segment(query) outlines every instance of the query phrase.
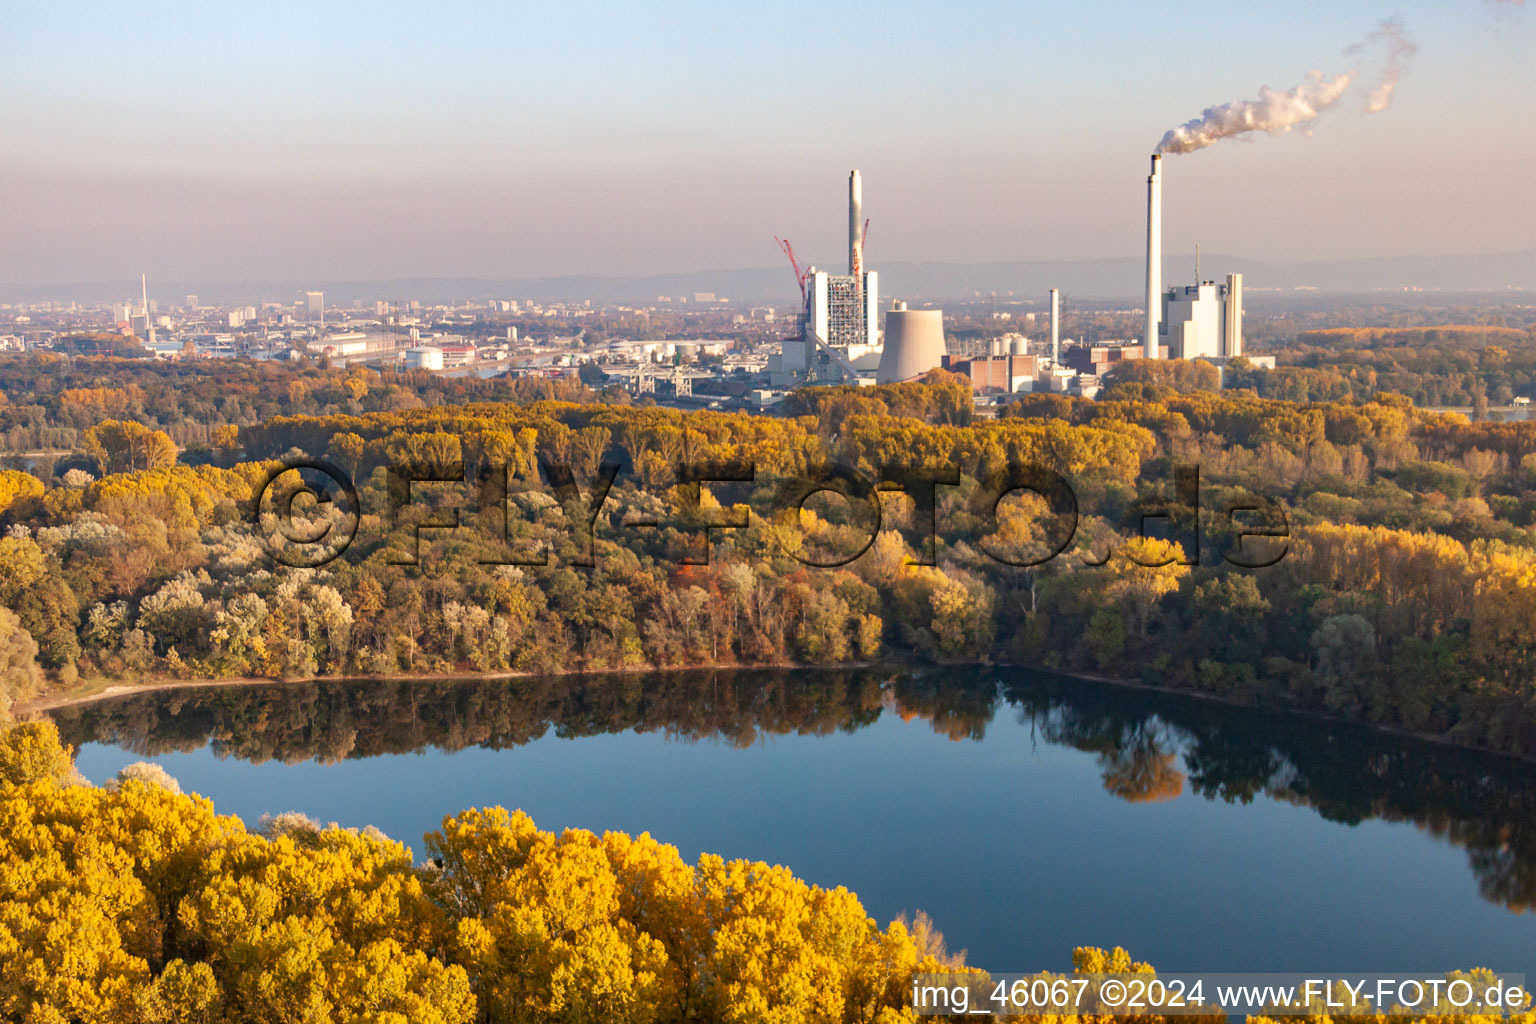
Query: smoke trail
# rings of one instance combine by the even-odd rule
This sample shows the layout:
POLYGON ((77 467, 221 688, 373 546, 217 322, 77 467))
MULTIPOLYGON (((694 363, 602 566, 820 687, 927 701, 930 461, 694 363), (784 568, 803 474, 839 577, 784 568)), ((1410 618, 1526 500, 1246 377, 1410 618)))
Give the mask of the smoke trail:
MULTIPOLYGON (((1360 75, 1357 69, 1330 78, 1314 69, 1305 82, 1288 91, 1261 87, 1258 100, 1238 100, 1205 109, 1201 116, 1165 133, 1156 150, 1162 153, 1186 153, 1208 147, 1221 140, 1261 131, 1276 136, 1311 122, 1338 103, 1360 75)), ((1408 36, 1399 17, 1382 21, 1376 30, 1344 52, 1354 58, 1381 48, 1386 52, 1381 80, 1370 90, 1365 107, 1366 113, 1377 113, 1389 108, 1398 82, 1419 48, 1408 36)), ((1524 0, 1499 0, 1504 3, 1523 4, 1524 0)))
POLYGON ((1386 62, 1382 80, 1371 91, 1366 104, 1366 113, 1381 112, 1389 107, 1397 84, 1408 63, 1418 53, 1418 46, 1407 36, 1400 18, 1395 17, 1381 22, 1378 29, 1361 42, 1349 48, 1346 53, 1352 55, 1360 54, 1378 43, 1384 45, 1386 52, 1386 62))
POLYGON ((1174 154, 1192 152, 1212 145, 1221 140, 1258 132, 1274 135, 1284 134, 1296 127, 1313 121, 1339 101, 1355 79, 1356 73, 1352 71, 1330 78, 1315 70, 1310 73, 1307 81, 1290 90, 1276 90, 1266 86, 1260 87, 1258 99, 1233 101, 1206 109, 1201 116, 1165 133, 1157 148, 1157 152, 1174 154))

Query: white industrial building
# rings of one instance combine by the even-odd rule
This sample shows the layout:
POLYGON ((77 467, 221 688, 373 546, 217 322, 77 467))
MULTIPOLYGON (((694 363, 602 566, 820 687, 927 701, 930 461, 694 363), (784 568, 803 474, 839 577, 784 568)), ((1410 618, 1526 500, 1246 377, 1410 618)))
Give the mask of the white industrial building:
POLYGON ((1224 359, 1242 355, 1242 274, 1229 274, 1225 283, 1211 281, 1168 289, 1162 296, 1160 325, 1158 331, 1160 346, 1172 358, 1195 359, 1224 359))
POLYGON ((324 343, 322 350, 327 356, 353 356, 365 354, 369 349, 369 336, 362 332, 342 332, 329 335, 323 339, 324 343))
POLYGON ((834 275, 813 268, 808 279, 807 327, 833 347, 846 350, 871 346, 879 337, 878 273, 871 271, 860 274, 834 275))

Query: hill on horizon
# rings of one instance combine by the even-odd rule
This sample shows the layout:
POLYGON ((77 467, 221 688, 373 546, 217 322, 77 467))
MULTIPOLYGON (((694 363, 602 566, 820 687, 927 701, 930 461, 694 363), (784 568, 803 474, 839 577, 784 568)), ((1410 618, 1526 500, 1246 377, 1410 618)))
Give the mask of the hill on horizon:
MULTIPOLYGON (((788 266, 671 272, 648 276, 566 275, 530 278, 421 277, 352 281, 335 280, 202 282, 162 281, 151 285, 151 296, 175 305, 192 292, 204 303, 220 305, 247 302, 296 302, 303 290, 322 289, 330 303, 418 300, 429 304, 506 299, 537 301, 654 304, 660 296, 691 298, 695 292, 712 292, 735 303, 792 307, 798 304, 797 290, 788 266)), ((1276 262, 1210 253, 1201 259, 1202 276, 1217 280, 1232 272, 1243 273, 1248 295, 1448 292, 1453 293, 1512 293, 1526 301, 1536 289, 1536 248, 1505 253, 1276 262)), ((871 263, 879 273, 882 302, 895 298, 932 302, 996 297, 1005 300, 1042 302, 1052 286, 1076 298, 1140 304, 1145 266, 1140 257, 1077 260, 1036 260, 981 263, 911 262, 871 263)), ((139 281, 128 280, 40 285, 0 284, 0 302, 118 302, 139 293, 139 281)), ((1194 279, 1192 258, 1164 256, 1164 284, 1194 279)))

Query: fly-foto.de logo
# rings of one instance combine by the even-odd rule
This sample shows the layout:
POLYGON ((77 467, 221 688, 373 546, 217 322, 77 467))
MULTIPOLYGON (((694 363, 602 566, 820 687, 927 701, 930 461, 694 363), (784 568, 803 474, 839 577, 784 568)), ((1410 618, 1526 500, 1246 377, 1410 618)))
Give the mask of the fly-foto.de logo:
MULTIPOLYGON (((1046 466, 1025 462, 963 476, 958 467, 886 466, 871 475, 832 461, 812 466, 801 474, 760 477, 751 463, 739 462, 680 464, 668 491, 670 514, 627 514, 610 523, 618 530, 654 530, 665 526, 696 535, 692 551, 676 559, 680 565, 707 565, 713 534, 747 529, 762 521, 806 531, 804 514, 814 496, 843 507, 839 545, 788 545, 782 553, 811 568, 841 568, 865 556, 883 528, 882 495, 899 494, 911 503, 903 522, 917 553, 910 564, 934 565, 940 542, 950 542, 940 509, 964 509, 964 532, 987 557, 1004 566, 1034 568, 1066 554, 1078 538, 1083 515, 1076 490, 1062 474, 1046 466), (1007 544, 999 536, 1005 518, 1004 503, 1014 496, 1033 496, 1024 545, 1007 544), (729 505, 703 502, 704 488, 711 492, 739 488, 747 499, 729 505), (959 505, 945 499, 952 493, 963 497, 959 505)), ((420 565, 423 543, 468 527, 490 536, 504 550, 478 560, 484 564, 537 567, 556 564, 549 541, 530 544, 515 528, 523 505, 512 499, 533 493, 561 510, 570 545, 563 564, 586 568, 597 566, 595 535, 604 514, 627 490, 624 463, 604 460, 593 478, 581 483, 571 464, 540 458, 532 478, 521 478, 505 466, 484 466, 471 481, 462 462, 392 464, 384 467, 383 486, 361 491, 348 474, 328 459, 294 455, 273 462, 252 494, 251 519, 274 561, 294 568, 319 568, 344 554, 353 544, 365 514, 364 495, 376 500, 377 508, 368 509, 400 543, 390 547, 391 564, 420 565), (461 501, 447 501, 442 489, 459 484, 461 501)), ((1276 565, 1289 550, 1286 510, 1275 499, 1248 494, 1203 508, 1198 465, 1175 465, 1162 498, 1135 502, 1119 516, 1135 537, 1166 541, 1156 545, 1125 545, 1122 554, 1145 567, 1200 564, 1204 538, 1217 538, 1213 555, 1236 567, 1254 569, 1276 565)), ((1102 565, 1117 553, 1113 546, 1089 544, 1073 553, 1086 566, 1102 565)))

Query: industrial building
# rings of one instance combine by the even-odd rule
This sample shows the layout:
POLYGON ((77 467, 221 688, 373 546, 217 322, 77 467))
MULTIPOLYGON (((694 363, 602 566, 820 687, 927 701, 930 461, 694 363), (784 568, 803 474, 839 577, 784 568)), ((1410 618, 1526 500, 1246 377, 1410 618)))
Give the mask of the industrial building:
POLYGON ((867 225, 862 213, 862 180, 857 168, 849 174, 849 233, 847 274, 832 274, 812 266, 801 271, 788 242, 780 242, 791 261, 801 285, 803 308, 795 334, 783 340, 779 356, 769 364, 769 375, 775 386, 788 386, 809 381, 840 381, 856 379, 860 369, 855 363, 868 363, 880 352, 878 273, 865 269, 863 258, 864 231, 867 225))
POLYGON ((1228 274, 1225 284, 1200 280, 1197 253, 1195 285, 1162 289, 1162 206, 1161 155, 1152 155, 1148 182, 1148 211, 1146 273, 1146 319, 1143 337, 1143 353, 1146 359, 1169 358, 1225 360, 1242 354, 1242 274, 1228 274))
POLYGON ((857 358, 857 349, 874 346, 879 338, 878 315, 878 274, 872 271, 857 275, 834 275, 812 268, 808 280, 807 327, 831 347, 855 353, 851 358, 857 358))
POLYGON ((1242 274, 1229 274, 1225 283, 1210 281, 1168 289, 1162 296, 1159 330, 1159 346, 1170 358, 1222 360, 1242 355, 1242 274))
POLYGON ((1145 349, 1138 343, 1115 343, 1110 344, 1076 345, 1068 348, 1065 354, 1063 365, 1077 373, 1101 376, 1114 366, 1124 361, 1143 358, 1145 349))
POLYGON ((1037 356, 1011 353, 975 357, 968 359, 956 359, 946 356, 942 363, 943 368, 968 378, 973 391, 979 394, 994 392, 1012 393, 1033 390, 1038 372, 1037 356))
POLYGON ((365 354, 370 350, 369 337, 365 332, 341 332, 326 336, 320 351, 327 356, 356 356, 365 354))

